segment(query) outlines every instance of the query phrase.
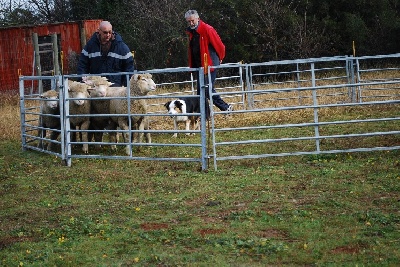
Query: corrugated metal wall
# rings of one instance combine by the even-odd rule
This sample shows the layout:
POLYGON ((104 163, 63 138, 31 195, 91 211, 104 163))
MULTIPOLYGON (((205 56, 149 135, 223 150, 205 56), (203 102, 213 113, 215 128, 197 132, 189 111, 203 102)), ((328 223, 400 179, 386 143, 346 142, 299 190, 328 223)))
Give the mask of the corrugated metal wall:
POLYGON ((60 23, 56 24, 51 24, 32 26, 16 27, 0 29, 0 91, 4 91, 13 90, 17 91, 19 87, 18 82, 18 75, 30 76, 36 74, 34 71, 34 50, 32 38, 33 33, 37 33, 39 37, 42 36, 48 36, 55 33, 61 36, 59 51, 62 51, 63 57, 62 62, 63 74, 71 74, 70 71, 75 71, 74 67, 76 64, 76 58, 80 53, 82 49, 81 40, 81 32, 83 29, 87 41, 97 28, 101 20, 87 20, 85 21, 60 23))

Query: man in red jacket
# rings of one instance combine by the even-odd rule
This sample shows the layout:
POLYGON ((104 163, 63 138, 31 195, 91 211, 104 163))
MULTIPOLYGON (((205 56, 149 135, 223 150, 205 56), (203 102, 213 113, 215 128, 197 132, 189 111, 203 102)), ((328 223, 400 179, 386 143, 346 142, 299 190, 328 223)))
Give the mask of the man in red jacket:
MULTIPOLYGON (((189 26, 186 30, 189 36, 189 47, 188 52, 189 66, 192 68, 197 68, 204 67, 204 71, 208 73, 208 66, 216 66, 220 65, 225 56, 225 46, 217 32, 211 25, 207 24, 199 18, 198 12, 195 10, 188 10, 185 14, 185 18, 189 26)), ((213 97, 213 103, 222 111, 233 111, 233 106, 226 103, 216 92, 214 88, 214 85, 217 73, 216 69, 211 68, 210 72, 213 97)), ((200 96, 200 90, 199 84, 198 82, 197 93, 200 96)), ((206 92, 206 96, 209 100, 209 94, 207 89, 206 92)), ((208 79, 206 79, 204 83, 208 83, 208 79)))

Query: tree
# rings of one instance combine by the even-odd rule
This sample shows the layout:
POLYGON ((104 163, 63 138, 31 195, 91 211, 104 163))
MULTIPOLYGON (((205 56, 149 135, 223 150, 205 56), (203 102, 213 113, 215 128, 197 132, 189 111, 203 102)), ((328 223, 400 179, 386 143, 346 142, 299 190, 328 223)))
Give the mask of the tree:
POLYGON ((157 2, 144 0, 0 0, 0 24, 3 28, 8 26, 94 19, 109 20, 113 25, 113 29, 117 31, 135 54, 138 69, 145 69, 187 66, 187 37, 185 33, 186 23, 183 14, 189 9, 197 9, 203 20, 216 28, 226 46, 227 51, 225 62, 256 62, 285 59, 342 55, 352 54, 352 42, 356 41, 357 55, 368 55, 394 53, 400 51, 400 0, 335 0, 278 0, 274 1, 256 0, 222 0, 202 1, 180 0, 161 0, 157 2))

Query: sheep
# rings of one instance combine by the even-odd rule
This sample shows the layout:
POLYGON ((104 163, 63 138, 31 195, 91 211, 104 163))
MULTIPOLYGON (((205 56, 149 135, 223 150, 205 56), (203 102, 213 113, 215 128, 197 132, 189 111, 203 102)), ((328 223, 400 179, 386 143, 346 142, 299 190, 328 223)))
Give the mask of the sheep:
MULTIPOLYGON (((128 102, 124 99, 110 99, 110 114, 131 114, 131 123, 132 129, 134 129, 142 131, 148 128, 149 121, 145 116, 133 114, 147 114, 147 104, 145 99, 138 99, 132 98, 130 102, 130 111, 128 111, 128 102)), ((130 80, 130 97, 137 97, 144 96, 156 89, 156 85, 152 79, 152 74, 134 74, 130 80)), ((111 116, 112 121, 116 123, 120 129, 129 130, 129 118, 125 116, 111 116)), ((123 87, 118 88, 113 88, 112 96, 119 97, 127 97, 127 90, 123 87)), ((138 142, 141 143, 143 138, 143 131, 137 135, 133 135, 134 142, 138 142)), ((124 132, 123 136, 125 141, 128 142, 129 138, 129 132, 124 132)), ((147 133, 146 138, 148 143, 151 143, 150 133, 147 133)), ((130 156, 130 148, 128 144, 126 147, 126 154, 130 156)))
MULTIPOLYGON (((104 97, 108 97, 108 91, 113 91, 107 88, 113 84, 108 81, 106 77, 96 76, 86 76, 81 79, 90 86, 89 91, 91 100, 91 114, 109 114, 109 105, 110 99, 105 99, 103 100, 98 98, 104 97)), ((102 130, 106 129, 110 130, 112 129, 116 129, 116 126, 112 126, 110 116, 91 116, 90 119, 90 130, 95 130, 99 132, 89 132, 88 136, 88 140, 91 141, 94 136, 95 142, 103 142, 103 134, 102 130)))
MULTIPOLYGON (((86 99, 77 99, 80 98, 88 98, 89 96, 88 89, 90 88, 87 84, 79 82, 68 80, 68 96, 73 100, 69 102, 69 115, 89 115, 91 106, 89 101, 86 99)), ((84 142, 82 150, 84 153, 88 153, 88 132, 85 130, 88 130, 90 125, 90 116, 75 116, 70 118, 70 123, 73 128, 79 127, 82 132, 82 142, 84 142)))
MULTIPOLYGON (((43 138, 46 136, 46 129, 42 128, 48 128, 52 129, 50 137, 51 140, 56 140, 60 134, 59 130, 61 129, 59 102, 59 93, 54 90, 49 90, 40 95, 40 99, 44 99, 42 103, 40 108, 41 114, 39 117, 39 122, 38 137, 43 138)), ((40 138, 38 145, 41 149, 44 149, 43 143, 43 139, 40 138)), ((53 143, 50 141, 46 149, 51 151, 53 143)))

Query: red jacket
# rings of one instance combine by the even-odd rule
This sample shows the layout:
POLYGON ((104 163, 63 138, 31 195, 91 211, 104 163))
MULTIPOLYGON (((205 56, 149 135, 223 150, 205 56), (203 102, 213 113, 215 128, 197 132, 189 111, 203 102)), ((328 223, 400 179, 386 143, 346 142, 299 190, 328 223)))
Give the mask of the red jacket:
MULTIPOLYGON (((201 64, 203 68, 206 73, 208 66, 215 66, 219 65, 222 60, 224 59, 225 55, 225 46, 222 41, 216 30, 210 25, 200 20, 198 26, 196 30, 200 36, 200 42, 201 64), (211 44, 215 51, 210 51, 209 46, 211 44)), ((190 44, 188 49, 189 55, 189 67, 193 67, 191 53, 191 49, 190 44)), ((189 35, 189 40, 192 40, 193 35, 188 28, 187 32, 189 35)), ((213 71, 213 69, 210 70, 213 71)))

